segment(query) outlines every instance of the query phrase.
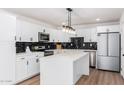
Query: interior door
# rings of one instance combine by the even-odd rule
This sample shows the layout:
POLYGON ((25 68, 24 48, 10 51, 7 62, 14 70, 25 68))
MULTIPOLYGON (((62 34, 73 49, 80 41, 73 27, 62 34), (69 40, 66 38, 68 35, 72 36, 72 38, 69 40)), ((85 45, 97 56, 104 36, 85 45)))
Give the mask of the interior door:
POLYGON ((98 35, 98 55, 101 56, 107 56, 107 34, 105 33, 98 33, 97 37, 98 35))
POLYGON ((113 57, 115 56, 119 56, 119 45, 120 47, 119 42, 120 44, 119 37, 119 33, 109 33, 108 36, 108 56, 113 56, 113 57))

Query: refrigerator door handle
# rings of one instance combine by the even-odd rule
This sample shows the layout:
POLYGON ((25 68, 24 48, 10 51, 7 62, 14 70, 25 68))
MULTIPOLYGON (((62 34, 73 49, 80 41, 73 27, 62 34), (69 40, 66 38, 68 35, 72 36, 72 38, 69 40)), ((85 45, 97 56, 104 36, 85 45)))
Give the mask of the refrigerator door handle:
POLYGON ((109 44, 109 40, 108 42, 109 38, 108 33, 107 34, 107 57, 109 54, 108 53, 109 49, 108 51, 109 45, 108 47, 109 44))

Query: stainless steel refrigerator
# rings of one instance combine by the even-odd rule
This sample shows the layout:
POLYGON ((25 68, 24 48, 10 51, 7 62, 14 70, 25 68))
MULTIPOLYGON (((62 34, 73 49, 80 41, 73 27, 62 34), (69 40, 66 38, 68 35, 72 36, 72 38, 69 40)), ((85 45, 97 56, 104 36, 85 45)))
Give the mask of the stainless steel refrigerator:
POLYGON ((107 32, 103 33, 98 33, 98 45, 97 60, 97 68, 99 69, 106 70, 115 71, 119 72, 120 70, 120 34, 117 32, 107 32))

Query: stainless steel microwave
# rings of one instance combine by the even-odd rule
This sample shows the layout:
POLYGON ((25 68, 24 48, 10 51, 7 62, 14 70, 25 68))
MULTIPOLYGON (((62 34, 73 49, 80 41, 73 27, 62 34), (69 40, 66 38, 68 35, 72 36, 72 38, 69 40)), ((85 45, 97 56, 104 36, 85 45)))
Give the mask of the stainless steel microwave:
POLYGON ((38 40, 40 41, 44 41, 48 42, 50 38, 49 34, 48 33, 38 32, 38 40))

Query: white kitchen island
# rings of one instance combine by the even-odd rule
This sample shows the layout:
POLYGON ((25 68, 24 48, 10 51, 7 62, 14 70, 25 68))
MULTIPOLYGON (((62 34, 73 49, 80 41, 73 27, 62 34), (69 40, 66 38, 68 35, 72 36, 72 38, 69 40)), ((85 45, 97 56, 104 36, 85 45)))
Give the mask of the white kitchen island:
POLYGON ((40 59, 40 84, 43 85, 72 85, 76 84, 76 83, 80 78, 83 75, 89 75, 89 53, 84 52, 80 51, 70 51, 68 52, 57 54, 50 56, 45 57, 40 59))

